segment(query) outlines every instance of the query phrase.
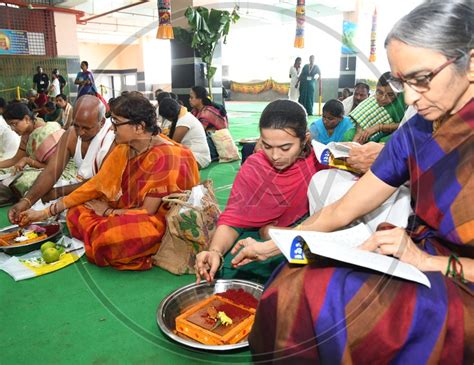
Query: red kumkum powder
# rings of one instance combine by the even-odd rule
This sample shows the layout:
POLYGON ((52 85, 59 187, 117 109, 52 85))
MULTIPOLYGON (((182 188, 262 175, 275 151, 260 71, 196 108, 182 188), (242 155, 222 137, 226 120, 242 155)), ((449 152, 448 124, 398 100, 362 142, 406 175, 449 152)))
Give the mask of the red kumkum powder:
POLYGON ((215 295, 228 299, 237 304, 256 309, 258 302, 258 300, 252 295, 248 293, 242 289, 230 289, 222 293, 218 293, 215 295))

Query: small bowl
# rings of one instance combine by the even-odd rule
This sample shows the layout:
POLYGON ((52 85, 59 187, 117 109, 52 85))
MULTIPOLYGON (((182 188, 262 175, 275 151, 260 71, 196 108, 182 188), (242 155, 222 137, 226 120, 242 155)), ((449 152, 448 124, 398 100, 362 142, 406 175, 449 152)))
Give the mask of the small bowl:
MULTIPOLYGON (((61 227, 60 223, 37 222, 32 224, 44 227, 46 230, 47 237, 41 240, 27 244, 20 244, 5 246, 0 246, 0 251, 10 255, 19 255, 23 254, 39 249, 44 242, 50 241, 57 242, 62 235, 61 227)), ((11 225, 0 230, 0 233, 8 233, 18 229, 20 227, 17 225, 11 225)))
POLYGON ((211 284, 204 282, 199 284, 193 283, 178 289, 170 294, 162 300, 157 310, 156 316, 158 325, 164 334, 179 343, 197 349, 217 351, 226 351, 244 348, 248 346, 247 340, 234 344, 224 345, 207 345, 188 339, 178 336, 175 332, 175 318, 185 311, 184 310, 201 301, 215 294, 223 292, 230 289, 242 289, 259 300, 263 292, 263 286, 249 281, 233 279, 229 280, 218 280, 211 284))

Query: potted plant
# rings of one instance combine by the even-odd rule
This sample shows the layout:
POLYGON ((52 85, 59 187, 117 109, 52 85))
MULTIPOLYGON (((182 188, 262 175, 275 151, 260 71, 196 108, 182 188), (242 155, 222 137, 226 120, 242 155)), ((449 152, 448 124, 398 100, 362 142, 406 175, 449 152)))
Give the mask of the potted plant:
POLYGON ((212 81, 217 69, 212 64, 214 52, 221 39, 225 45, 226 39, 229 32, 231 23, 235 23, 240 17, 238 14, 238 7, 236 6, 231 12, 213 9, 208 9, 204 7, 188 7, 185 13, 190 28, 186 29, 179 27, 174 27, 175 38, 180 41, 191 46, 206 65, 205 75, 208 83, 209 96, 212 97, 212 81))

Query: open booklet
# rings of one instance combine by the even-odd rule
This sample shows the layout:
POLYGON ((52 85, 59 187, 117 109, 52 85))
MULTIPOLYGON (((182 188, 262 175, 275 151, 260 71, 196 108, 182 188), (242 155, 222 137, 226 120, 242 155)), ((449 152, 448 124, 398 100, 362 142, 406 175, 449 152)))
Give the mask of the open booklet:
POLYGON ((347 229, 328 233, 324 232, 289 230, 270 229, 269 233, 272 239, 290 263, 295 263, 304 264, 309 262, 305 254, 305 250, 309 250, 311 253, 354 265, 371 269, 376 271, 419 283, 431 288, 428 277, 414 266, 400 261, 397 258, 363 250, 356 248, 371 236, 371 232, 363 223, 347 229))
POLYGON ((349 153, 352 147, 360 144, 354 142, 346 143, 331 142, 325 145, 315 140, 312 140, 312 144, 314 152, 318 161, 322 164, 332 166, 343 170, 347 170, 353 172, 358 172, 345 162, 345 158, 349 157, 349 153))

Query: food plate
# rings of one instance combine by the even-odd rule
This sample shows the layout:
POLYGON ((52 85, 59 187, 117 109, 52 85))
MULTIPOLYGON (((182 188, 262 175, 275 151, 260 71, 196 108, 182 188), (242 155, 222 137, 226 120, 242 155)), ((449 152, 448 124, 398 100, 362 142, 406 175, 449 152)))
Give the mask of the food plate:
MULTIPOLYGON (((54 222, 55 223, 45 222, 38 222, 34 224, 45 228, 47 237, 38 241, 26 244, 19 243, 14 245, 4 246, 0 246, 0 252, 4 252, 10 255, 17 255, 27 253, 35 250, 40 248, 43 243, 47 241, 51 241, 56 242, 60 238, 62 234, 61 227, 60 223, 54 222)), ((0 230, 0 234, 9 233, 19 229, 19 225, 11 225, 0 230)))
POLYGON ((229 280, 222 279, 210 284, 206 282, 198 284, 194 283, 178 289, 170 294, 162 300, 157 310, 157 323, 164 334, 179 343, 197 349, 217 351, 226 351, 244 348, 248 346, 247 340, 234 344, 226 345, 207 345, 179 336, 175 332, 175 319, 188 308, 200 301, 218 293, 224 292, 230 289, 242 289, 252 295, 259 300, 263 292, 263 286, 249 281, 233 279, 229 280))

